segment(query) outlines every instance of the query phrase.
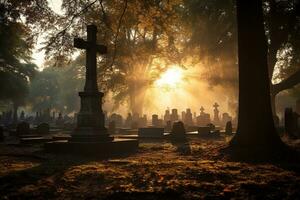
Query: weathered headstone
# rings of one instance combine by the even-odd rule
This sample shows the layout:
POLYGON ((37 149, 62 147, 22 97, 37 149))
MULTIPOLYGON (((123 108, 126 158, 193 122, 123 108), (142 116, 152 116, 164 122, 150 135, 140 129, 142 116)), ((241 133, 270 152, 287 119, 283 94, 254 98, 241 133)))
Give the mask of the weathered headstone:
POLYGON ((25 113, 22 109, 19 119, 21 120, 19 121, 24 121, 25 119, 25 113))
POLYGON ((170 118, 172 119, 169 119, 173 122, 177 121, 178 119, 178 110, 176 109, 172 109, 172 112, 170 118))
POLYGON ((58 117, 56 121, 56 125, 60 127, 63 127, 64 123, 64 120, 61 112, 60 112, 58 117))
POLYGON ((170 112, 169 108, 168 110, 165 110, 164 119, 165 124, 166 122, 171 120, 170 112))
POLYGON ((285 131, 287 135, 293 138, 297 138, 299 133, 298 132, 298 119, 299 115, 297 113, 293 112, 292 108, 286 108, 285 111, 285 117, 284 121, 285 127, 285 131))
POLYGON ((159 119, 157 114, 153 114, 152 117, 152 126, 157 127, 159 126, 159 119))
POLYGON ((191 110, 192 109, 187 108, 189 109, 186 109, 184 123, 188 126, 193 126, 193 116, 191 110))
POLYGON ((170 133, 171 138, 176 139, 185 139, 186 137, 186 132, 183 122, 179 121, 177 121, 173 123, 171 134, 170 133))
POLYGON ((219 105, 216 103, 213 105, 214 109, 214 116, 213 123, 215 124, 219 124, 220 123, 219 114, 219 110, 218 109, 219 105))
POLYGON ((230 135, 232 134, 232 122, 230 121, 229 120, 226 124, 225 130, 225 134, 230 135))

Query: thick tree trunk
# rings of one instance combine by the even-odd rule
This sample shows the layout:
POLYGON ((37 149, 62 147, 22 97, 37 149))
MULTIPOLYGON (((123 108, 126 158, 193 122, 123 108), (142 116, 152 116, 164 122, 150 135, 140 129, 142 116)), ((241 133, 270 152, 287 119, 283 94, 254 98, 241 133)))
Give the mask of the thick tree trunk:
POLYGON ((268 71, 267 54, 267 45, 264 28, 263 21, 262 4, 261 0, 243 1, 245 0, 237 0, 238 42, 239 66, 239 109, 237 133, 230 142, 231 146, 235 146, 249 148, 263 147, 264 148, 275 147, 282 144, 281 140, 276 132, 274 125, 271 107, 270 92, 270 87, 268 71))

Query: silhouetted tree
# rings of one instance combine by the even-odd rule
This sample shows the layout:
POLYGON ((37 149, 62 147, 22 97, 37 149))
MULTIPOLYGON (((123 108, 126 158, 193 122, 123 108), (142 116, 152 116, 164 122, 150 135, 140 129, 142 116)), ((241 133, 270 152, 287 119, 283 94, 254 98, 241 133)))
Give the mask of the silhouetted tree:
POLYGON ((263 15, 262 4, 262 0, 255 0, 249 1, 237 0, 237 12, 238 34, 238 49, 239 71, 239 103, 238 126, 236 134, 230 143, 232 146, 236 146, 250 148, 276 148, 280 145, 283 144, 275 129, 272 114, 270 96, 270 85, 268 71, 267 51, 268 49, 265 33, 263 15))

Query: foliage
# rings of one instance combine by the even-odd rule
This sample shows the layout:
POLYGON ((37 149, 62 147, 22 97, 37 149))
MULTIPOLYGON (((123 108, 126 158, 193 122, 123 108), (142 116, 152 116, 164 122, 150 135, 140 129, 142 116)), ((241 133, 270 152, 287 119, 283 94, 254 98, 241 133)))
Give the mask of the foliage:
POLYGON ((79 98, 75 98, 83 87, 83 68, 77 60, 68 65, 68 66, 63 68, 59 68, 47 67, 42 71, 37 73, 37 74, 30 84, 30 93, 29 97, 32 109, 36 111, 43 110, 47 108, 67 113, 78 111, 79 105, 79 98))

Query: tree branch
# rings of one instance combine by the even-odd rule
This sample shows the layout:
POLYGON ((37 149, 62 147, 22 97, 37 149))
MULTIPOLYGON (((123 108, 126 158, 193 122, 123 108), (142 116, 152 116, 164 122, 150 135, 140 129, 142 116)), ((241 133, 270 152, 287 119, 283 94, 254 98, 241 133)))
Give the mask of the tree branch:
POLYGON ((272 87, 272 91, 271 91, 273 95, 275 95, 284 90, 289 89, 300 83, 300 69, 288 78, 284 80, 277 84, 274 84, 272 87))

